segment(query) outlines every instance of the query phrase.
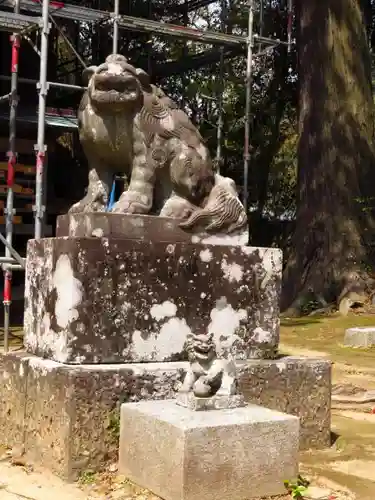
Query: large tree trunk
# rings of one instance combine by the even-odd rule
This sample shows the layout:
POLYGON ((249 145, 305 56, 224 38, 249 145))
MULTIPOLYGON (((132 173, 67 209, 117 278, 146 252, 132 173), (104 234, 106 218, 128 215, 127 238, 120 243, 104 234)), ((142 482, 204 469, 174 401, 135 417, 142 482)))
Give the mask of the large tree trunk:
POLYGON ((362 280, 369 270, 370 248, 368 244, 374 229, 372 212, 364 209, 369 196, 374 196, 374 152, 373 143, 374 121, 370 66, 370 57, 366 35, 366 26, 361 8, 362 0, 299 0, 299 18, 300 27, 298 43, 299 53, 300 110, 299 132, 298 199, 296 228, 291 252, 285 272, 282 302, 282 308, 297 311, 307 296, 312 296, 322 303, 340 299, 355 287, 364 288, 362 280))

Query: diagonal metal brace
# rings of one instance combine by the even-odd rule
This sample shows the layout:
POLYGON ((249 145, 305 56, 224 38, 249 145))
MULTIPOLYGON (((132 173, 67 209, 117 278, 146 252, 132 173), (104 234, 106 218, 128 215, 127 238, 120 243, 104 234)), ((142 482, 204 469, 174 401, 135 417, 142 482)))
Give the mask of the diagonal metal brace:
POLYGON ((5 246, 13 257, 20 265, 24 270, 25 267, 25 259, 23 259, 20 255, 8 242, 0 232, 0 240, 5 246))
POLYGON ((9 101, 10 98, 12 94, 10 93, 7 94, 0 97, 0 102, 5 101, 9 101))

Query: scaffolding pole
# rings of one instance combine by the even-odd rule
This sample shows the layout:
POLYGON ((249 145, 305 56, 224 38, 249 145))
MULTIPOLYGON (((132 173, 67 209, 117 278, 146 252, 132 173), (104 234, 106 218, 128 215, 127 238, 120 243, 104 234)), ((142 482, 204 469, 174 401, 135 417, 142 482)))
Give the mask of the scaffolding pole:
POLYGON ((38 122, 37 143, 34 147, 36 152, 36 187, 34 212, 35 216, 35 239, 39 239, 42 237, 44 222, 44 214, 45 210, 44 201, 44 174, 46 147, 45 142, 45 123, 46 103, 48 90, 47 75, 48 47, 48 37, 50 28, 49 19, 49 0, 43 0, 42 9, 40 63, 40 77, 37 86, 39 92, 38 113, 38 122))
POLYGON ((252 74, 253 43, 254 4, 253 6, 254 0, 249 0, 248 28, 247 45, 247 56, 246 79, 245 83, 246 87, 245 121, 244 153, 244 162, 243 185, 243 203, 246 213, 248 210, 248 182, 250 158, 250 146, 251 106, 251 96, 252 74))
MULTIPOLYGON (((264 18, 264 0, 260 0, 260 4, 259 23, 259 35, 262 36, 263 36, 264 18)), ((262 52, 262 44, 259 44, 258 51, 258 52, 262 52)))
MULTIPOLYGON (((11 252, 13 237, 14 196, 13 188, 14 184, 14 168, 17 160, 16 143, 17 108, 18 102, 18 67, 19 59, 20 37, 16 32, 11 37, 12 50, 11 57, 11 81, 9 123, 9 149, 7 154, 8 158, 7 183, 7 198, 5 214, 6 218, 5 220, 6 232, 5 259, 12 259, 12 252, 11 252)), ((3 294, 4 316, 4 352, 7 354, 9 347, 10 309, 12 298, 12 267, 9 263, 3 266, 4 274, 4 289, 3 294)), ((14 6, 14 15, 20 14, 20 0, 16 0, 14 6)))
MULTIPOLYGON (((76 85, 63 83, 59 82, 49 82, 48 80, 47 85, 51 87, 62 88, 70 90, 85 90, 88 88, 86 87, 76 85)), ((30 84, 34 85, 38 84, 38 80, 26 78, 18 78, 18 83, 23 84, 30 84)), ((0 81, 3 80, 10 80, 10 77, 9 77, 5 75, 0 75, 0 81)), ((12 93, 10 93, 5 96, 3 96, 4 98, 5 99, 10 97, 12 93)), ((0 102, 2 98, 0 96, 0 102)))
MULTIPOLYGON (((224 122, 223 117, 223 111, 224 75, 224 46, 220 46, 219 78, 218 95, 217 102, 218 110, 217 133, 216 163, 217 165, 218 173, 220 173, 223 161, 222 154, 222 142, 224 122)), ((226 0, 221 0, 221 12, 220 21, 221 29, 222 33, 225 33, 225 22, 227 15, 226 0)))
POLYGON ((287 16, 288 14, 287 29, 287 41, 288 53, 292 52, 291 51, 292 41, 292 35, 293 15, 293 5, 292 0, 288 0, 288 11, 287 16))
POLYGON ((119 5, 120 1, 119 0, 115 0, 114 4, 113 23, 113 48, 112 50, 113 54, 117 54, 118 52, 119 30, 119 25, 118 21, 119 13, 119 5))

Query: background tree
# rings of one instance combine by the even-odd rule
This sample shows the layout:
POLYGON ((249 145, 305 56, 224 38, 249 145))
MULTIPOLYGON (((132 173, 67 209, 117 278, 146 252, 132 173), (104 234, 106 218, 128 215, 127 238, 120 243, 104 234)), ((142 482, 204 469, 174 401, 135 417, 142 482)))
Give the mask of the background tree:
POLYGON ((299 311, 307 297, 311 296, 323 305, 335 299, 341 299, 355 288, 364 290, 372 261, 371 248, 374 226, 372 207, 374 176, 374 121, 370 57, 363 6, 361 0, 326 0, 320 3, 313 0, 299 0, 298 9, 299 32, 298 37, 299 64, 298 71, 300 91, 298 165, 298 199, 296 225, 291 247, 291 252, 284 276, 283 307, 291 306, 288 313, 299 311))

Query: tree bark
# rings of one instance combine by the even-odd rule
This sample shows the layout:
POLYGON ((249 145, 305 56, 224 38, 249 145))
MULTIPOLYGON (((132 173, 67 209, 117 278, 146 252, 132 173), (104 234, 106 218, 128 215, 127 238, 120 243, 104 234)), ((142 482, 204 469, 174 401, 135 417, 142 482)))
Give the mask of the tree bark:
POLYGON ((348 289, 364 286, 363 277, 368 275, 371 250, 368 244, 375 228, 371 210, 365 210, 374 189, 374 149, 373 145, 374 123, 374 113, 370 77, 371 64, 361 0, 299 0, 298 66, 300 87, 297 215, 295 232, 290 256, 285 270, 282 300, 282 309, 299 310, 305 297, 313 295, 321 303, 342 299, 348 289))

